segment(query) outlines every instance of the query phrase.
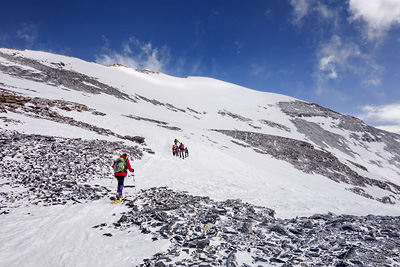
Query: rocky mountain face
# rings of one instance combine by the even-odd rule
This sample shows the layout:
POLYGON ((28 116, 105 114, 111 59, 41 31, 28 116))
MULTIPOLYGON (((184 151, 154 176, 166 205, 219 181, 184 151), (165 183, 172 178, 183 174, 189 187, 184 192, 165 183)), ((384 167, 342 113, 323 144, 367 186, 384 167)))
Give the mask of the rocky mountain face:
MULTIPOLYGON (((355 186, 349 190, 365 197, 385 203, 393 204, 400 194, 400 186, 392 182, 382 181, 361 176, 355 171, 350 168, 331 153, 324 150, 317 149, 310 143, 293 139, 265 134, 250 132, 226 130, 215 130, 244 142, 250 146, 258 153, 271 155, 275 158, 289 162, 296 168, 307 173, 317 173, 329 178, 337 182, 341 182, 353 185, 355 186), (379 198, 375 198, 367 193, 362 189, 367 186, 375 186, 390 192, 390 195, 379 198)), ((366 168, 355 163, 349 162, 356 167, 365 170, 366 168)))
MULTIPOLYGON (((278 104, 284 114, 288 115, 297 132, 305 135, 306 141, 274 135, 270 135, 262 133, 236 130, 228 130, 214 129, 221 133, 243 142, 233 142, 239 145, 252 148, 255 152, 270 155, 277 159, 286 161, 292 164, 295 168, 307 173, 315 173, 320 174, 336 182, 349 184, 355 187, 346 189, 367 198, 389 204, 393 204, 400 199, 400 188, 399 184, 378 179, 374 179, 359 173, 369 173, 368 168, 352 160, 365 156, 353 150, 351 146, 355 145, 364 148, 366 153, 373 153, 368 144, 375 143, 380 144, 385 152, 391 153, 388 159, 379 152, 375 152, 376 161, 371 160, 367 163, 378 166, 385 162, 396 168, 396 174, 400 176, 399 168, 400 158, 400 136, 396 134, 377 129, 366 124, 357 118, 341 114, 315 104, 300 101, 280 102, 278 104), (320 118, 334 122, 332 128, 347 132, 348 136, 332 132, 322 127, 324 123, 311 122, 308 118, 320 118), (363 189, 367 186, 376 187, 387 191, 387 196, 377 197, 371 195, 363 189), (335 156, 334 151, 339 151, 349 157, 344 161, 335 156)), ((291 131, 289 127, 263 119, 262 123, 287 132, 291 131)), ((219 112, 223 116, 227 115, 241 121, 251 122, 251 119, 227 112, 219 112)))
MULTIPOLYGON (((400 137, 399 135, 378 129, 368 125, 359 119, 354 117, 341 114, 312 103, 298 101, 290 103, 282 102, 279 104, 285 114, 291 117, 291 121, 295 124, 297 131, 306 135, 314 144, 323 149, 334 148, 346 154, 353 155, 358 154, 347 145, 352 143, 347 141, 345 137, 328 131, 323 128, 319 124, 308 121, 303 118, 318 117, 329 118, 337 122, 332 126, 337 129, 346 130, 350 132, 349 139, 354 143, 362 147, 368 148, 367 144, 372 143, 379 143, 383 144, 384 150, 389 151, 392 155, 391 159, 386 159, 381 155, 377 155, 383 160, 388 160, 390 164, 399 167, 400 161, 400 152, 398 148, 400 137)), ((378 161, 371 164, 379 165, 378 161)))
MULTIPOLYGON (((112 238, 111 229, 129 231, 132 227, 139 228, 143 234, 152 236, 153 240, 170 239, 170 248, 144 260, 141 266, 295 266, 400 266, 400 218, 387 216, 358 216, 323 214, 284 220, 275 218, 275 212, 270 208, 252 205, 237 199, 215 201, 207 197, 194 196, 162 187, 138 191, 136 195, 127 196, 121 204, 129 207, 129 211, 120 215, 113 225, 101 224, 92 227, 102 235, 112 238), (246 254, 246 261, 240 258, 246 254)), ((154 150, 146 144, 146 136, 121 135, 110 129, 62 115, 62 111, 71 111, 88 114, 98 118, 106 116, 104 112, 76 102, 27 96, 13 90, 13 85, 3 83, 0 79, 0 112, 4 114, 11 113, 54 122, 87 130, 97 135, 113 137, 121 141, 88 140, 29 134, 0 129, 0 171, 4 182, 0 186, 9 189, 1 191, 0 216, 21 205, 47 206, 80 204, 113 196, 108 188, 91 183, 95 177, 109 176, 114 155, 127 152, 133 160, 140 160, 146 153, 155 154, 154 150), (124 141, 130 141, 136 145, 127 145, 124 141)), ((354 117, 343 115, 317 105, 300 101, 282 102, 275 106, 290 119, 291 125, 268 118, 255 119, 221 108, 216 116, 220 118, 228 118, 254 130, 230 129, 208 129, 229 138, 235 144, 289 163, 301 172, 318 174, 339 183, 348 184, 351 192, 392 206, 400 201, 400 183, 371 173, 371 166, 378 168, 390 167, 392 172, 400 176, 400 136, 371 127, 354 117), (261 129, 265 126, 286 134, 281 136, 263 133, 261 129), (368 192, 367 188, 377 188, 386 193, 378 196, 368 192), (363 153, 370 153, 367 161, 363 159, 363 153), (295 138, 294 132, 301 135, 303 139, 295 138)), ((62 62, 45 62, 0 51, 0 72, 16 78, 91 94, 105 94, 134 103, 146 102, 179 114, 184 113, 198 122, 207 112, 189 108, 178 107, 163 100, 158 100, 137 94, 133 95, 101 82, 96 78, 77 72, 62 62)), ((184 131, 167 121, 134 115, 129 111, 121 115, 129 119, 153 124, 170 131, 184 131)), ((0 120, 7 124, 20 124, 20 121, 0 116, 0 120)))

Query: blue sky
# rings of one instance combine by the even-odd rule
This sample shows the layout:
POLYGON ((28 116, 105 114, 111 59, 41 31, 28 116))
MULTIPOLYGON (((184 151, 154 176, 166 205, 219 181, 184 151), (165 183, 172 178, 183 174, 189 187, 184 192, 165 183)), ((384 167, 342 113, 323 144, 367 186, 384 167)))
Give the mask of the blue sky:
POLYGON ((64 1, 2 0, 0 12, 0 45, 7 48, 41 50, 75 57, 104 64, 120 63, 130 67, 154 69, 174 76, 206 76, 230 82, 257 90, 278 93, 313 102, 339 112, 359 117, 369 124, 400 132, 400 0, 323 0, 200 0, 84 1, 64 1))

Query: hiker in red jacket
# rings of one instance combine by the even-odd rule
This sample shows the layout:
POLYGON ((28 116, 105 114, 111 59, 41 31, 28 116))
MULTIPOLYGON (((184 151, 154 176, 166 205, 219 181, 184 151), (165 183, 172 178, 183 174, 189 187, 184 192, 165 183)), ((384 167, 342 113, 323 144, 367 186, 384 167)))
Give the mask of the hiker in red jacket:
POLYGON ((114 174, 116 179, 118 180, 117 193, 116 198, 119 199, 122 197, 122 193, 124 185, 124 180, 127 175, 127 170, 131 171, 129 172, 134 172, 134 168, 133 170, 131 166, 128 157, 128 155, 124 153, 124 154, 119 157, 119 158, 115 160, 114 164, 112 166, 114 170, 114 174))
POLYGON ((180 143, 179 149, 180 151, 180 157, 184 159, 185 158, 184 151, 185 148, 183 143, 180 143))

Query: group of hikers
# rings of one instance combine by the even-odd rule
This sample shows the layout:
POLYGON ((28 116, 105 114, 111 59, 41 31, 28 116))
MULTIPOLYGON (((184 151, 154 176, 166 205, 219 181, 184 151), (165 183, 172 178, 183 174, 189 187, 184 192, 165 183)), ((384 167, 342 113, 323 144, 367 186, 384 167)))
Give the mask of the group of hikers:
POLYGON ((176 139, 174 141, 174 145, 172 146, 172 150, 173 156, 176 156, 181 158, 184 159, 184 158, 189 156, 189 152, 187 147, 185 147, 183 143, 176 139))
MULTIPOLYGON (((114 161, 112 167, 114 171, 114 175, 115 177, 118 181, 116 197, 117 201, 118 200, 122 199, 122 193, 124 186, 124 181, 128 173, 128 169, 130 172, 134 172, 134 170, 131 166, 130 162, 126 153, 124 153, 114 161)), ((174 144, 172 148, 173 155, 184 159, 184 158, 189 156, 189 152, 187 147, 185 147, 183 143, 178 141, 179 140, 175 139, 174 144)))

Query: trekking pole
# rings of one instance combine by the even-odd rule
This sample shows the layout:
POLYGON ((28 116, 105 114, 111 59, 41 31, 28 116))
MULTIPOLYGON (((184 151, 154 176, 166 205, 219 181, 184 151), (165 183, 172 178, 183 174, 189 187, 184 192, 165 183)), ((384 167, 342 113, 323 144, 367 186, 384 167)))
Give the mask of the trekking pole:
POLYGON ((135 178, 135 174, 132 175, 133 181, 133 186, 135 191, 135 195, 137 192, 135 178))

